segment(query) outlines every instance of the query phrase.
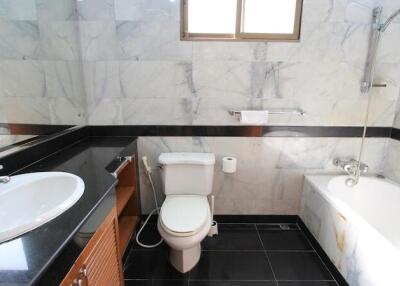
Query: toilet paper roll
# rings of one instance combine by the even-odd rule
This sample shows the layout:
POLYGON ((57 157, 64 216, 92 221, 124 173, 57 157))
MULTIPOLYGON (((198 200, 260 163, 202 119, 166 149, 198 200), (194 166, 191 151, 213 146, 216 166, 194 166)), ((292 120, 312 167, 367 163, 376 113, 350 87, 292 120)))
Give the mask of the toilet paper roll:
POLYGON ((222 169, 224 173, 235 173, 237 169, 237 159, 233 157, 225 157, 221 160, 223 160, 222 165, 223 166, 222 169))

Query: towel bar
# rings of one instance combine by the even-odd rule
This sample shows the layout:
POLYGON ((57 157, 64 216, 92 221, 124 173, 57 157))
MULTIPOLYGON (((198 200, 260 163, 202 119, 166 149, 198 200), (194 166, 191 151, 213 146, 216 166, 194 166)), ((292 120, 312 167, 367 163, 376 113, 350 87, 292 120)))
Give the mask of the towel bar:
MULTIPOLYGON (((290 109, 286 110, 266 110, 264 111, 268 111, 269 114, 276 115, 292 114, 294 115, 305 116, 306 114, 307 113, 300 109, 290 109)), ((233 116, 240 115, 242 111, 238 110, 229 110, 229 114, 233 116)))

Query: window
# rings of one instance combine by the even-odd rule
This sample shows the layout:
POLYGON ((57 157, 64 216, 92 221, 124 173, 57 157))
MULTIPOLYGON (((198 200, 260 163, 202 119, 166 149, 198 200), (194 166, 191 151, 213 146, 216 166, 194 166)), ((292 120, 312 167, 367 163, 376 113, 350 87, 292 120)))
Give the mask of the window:
POLYGON ((286 41, 299 41, 302 4, 302 0, 182 0, 181 23, 181 36, 182 40, 263 40, 286 41))

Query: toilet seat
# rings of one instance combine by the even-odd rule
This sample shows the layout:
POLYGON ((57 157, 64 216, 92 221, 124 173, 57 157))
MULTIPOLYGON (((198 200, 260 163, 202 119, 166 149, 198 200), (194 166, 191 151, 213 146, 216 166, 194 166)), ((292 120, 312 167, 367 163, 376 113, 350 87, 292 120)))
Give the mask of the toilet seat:
POLYGON ((192 236, 202 229, 207 222, 211 219, 208 201, 206 196, 194 195, 168 195, 166 198, 161 208, 160 215, 160 222, 164 230, 174 236, 192 236))

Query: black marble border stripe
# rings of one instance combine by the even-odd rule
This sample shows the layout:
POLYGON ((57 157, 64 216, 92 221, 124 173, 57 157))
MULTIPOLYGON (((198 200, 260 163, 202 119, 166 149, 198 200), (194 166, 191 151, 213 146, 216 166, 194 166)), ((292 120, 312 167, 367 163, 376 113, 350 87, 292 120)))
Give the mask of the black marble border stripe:
POLYGON ((399 140, 400 142, 400 129, 394 128, 392 129, 391 138, 395 140, 399 140))
MULTIPOLYGON (((363 131, 363 127, 307 126, 170 126, 150 125, 142 126, 138 125, 136 126, 90 126, 90 132, 92 136, 181 136, 217 137, 362 137, 363 131)), ((392 127, 369 127, 367 130, 367 137, 378 137, 382 138, 391 136, 392 131, 392 127)))

